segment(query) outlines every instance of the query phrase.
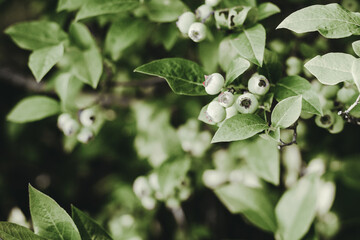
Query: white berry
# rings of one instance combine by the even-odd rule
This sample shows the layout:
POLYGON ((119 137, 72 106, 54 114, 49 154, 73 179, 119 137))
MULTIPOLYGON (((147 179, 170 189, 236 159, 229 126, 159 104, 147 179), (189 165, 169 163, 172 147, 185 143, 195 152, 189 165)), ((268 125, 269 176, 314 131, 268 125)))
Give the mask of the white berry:
POLYGON ((209 121, 216 123, 222 122, 225 118, 226 117, 226 113, 225 108, 221 106, 219 102, 215 101, 212 101, 208 106, 206 111, 206 115, 209 119, 209 121))
POLYGON ((57 122, 57 125, 59 129, 63 130, 66 122, 70 120, 71 119, 71 115, 67 113, 62 113, 64 114, 59 115, 57 122))
POLYGON ((75 134, 79 129, 80 127, 79 123, 75 120, 74 119, 70 119, 66 121, 63 127, 63 131, 66 136, 71 136, 75 134))
POLYGON ((258 101, 257 99, 253 94, 249 93, 244 93, 238 97, 235 103, 235 105, 238 111, 243 114, 251 114, 253 113, 257 110, 258 106, 258 101))
POLYGON ((195 14, 192 12, 186 12, 181 15, 180 15, 176 24, 181 33, 186 34, 187 36, 190 27, 195 21, 195 14))
POLYGON ((208 5, 204 4, 200 6, 196 9, 195 14, 196 14, 196 18, 200 19, 198 20, 204 21, 208 19, 212 13, 213 11, 212 7, 208 5))
POLYGON ((94 135, 92 131, 90 129, 86 128, 82 128, 80 132, 78 133, 77 138, 79 142, 87 144, 85 143, 88 143, 92 138, 93 140, 94 135))
POLYGON ((203 183, 208 187, 211 188, 215 188, 223 184, 227 181, 227 176, 225 173, 218 170, 205 170, 202 176, 203 183))
POLYGON ((202 41, 206 38, 206 34, 207 30, 205 24, 198 22, 192 23, 189 29, 188 34, 189 38, 193 40, 194 42, 198 42, 202 41))
POLYGON ((251 77, 248 82, 248 88, 251 93, 259 95, 264 95, 269 91, 270 85, 268 80, 265 76, 256 74, 251 77))
POLYGON ((235 99, 234 95, 230 92, 224 92, 220 94, 218 98, 220 105, 221 105, 226 108, 232 106, 235 101, 235 99))
POLYGON ((213 7, 219 4, 220 2, 220 0, 205 0, 205 4, 210 6, 213 7))
POLYGON ((214 73, 208 76, 205 76, 205 80, 203 83, 206 92, 210 95, 215 95, 219 93, 223 87, 225 82, 224 78, 221 74, 217 73, 214 73))
POLYGON ((85 109, 80 112, 79 119, 81 124, 87 127, 91 126, 95 121, 96 117, 95 118, 95 113, 93 109, 85 109))
POLYGON ((151 190, 150 186, 146 177, 142 176, 141 176, 137 178, 136 179, 133 184, 133 190, 136 195, 140 198, 142 198, 147 197, 151 195, 151 190))

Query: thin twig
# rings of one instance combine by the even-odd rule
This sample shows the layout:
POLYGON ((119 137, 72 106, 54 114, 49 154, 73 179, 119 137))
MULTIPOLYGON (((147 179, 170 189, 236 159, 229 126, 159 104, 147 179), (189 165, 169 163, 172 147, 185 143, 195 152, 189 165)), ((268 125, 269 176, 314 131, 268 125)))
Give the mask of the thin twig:
POLYGON ((292 141, 291 141, 287 143, 286 143, 280 139, 281 144, 279 146, 278 144, 278 149, 280 150, 285 147, 288 146, 295 144, 297 144, 297 131, 298 121, 296 121, 292 126, 287 129, 293 130, 293 136, 292 141))

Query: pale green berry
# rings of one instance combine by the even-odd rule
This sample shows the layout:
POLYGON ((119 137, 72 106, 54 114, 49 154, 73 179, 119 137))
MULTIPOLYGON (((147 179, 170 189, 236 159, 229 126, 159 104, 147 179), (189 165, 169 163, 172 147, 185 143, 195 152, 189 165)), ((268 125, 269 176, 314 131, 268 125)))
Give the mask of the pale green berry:
POLYGON ((195 22, 195 18, 196 18, 194 13, 192 12, 186 12, 179 16, 177 23, 176 21, 176 24, 181 33, 185 34, 186 35, 188 34, 190 26, 195 22))
POLYGON ((74 119, 70 119, 66 121, 63 127, 63 131, 66 136, 72 136, 78 131, 80 127, 79 123, 75 120, 74 119))
POLYGON ((85 144, 89 142, 89 141, 93 139, 94 135, 92 131, 88 128, 82 128, 78 134, 77 136, 77 140, 82 143, 86 143, 85 144))
POLYGON ((81 110, 79 114, 79 119, 80 123, 84 126, 89 127, 94 123, 96 118, 95 113, 93 109, 83 109, 85 110, 81 110))
POLYGON ((188 34, 189 38, 193 40, 195 42, 200 42, 206 39, 206 35, 207 30, 205 24, 198 22, 192 23, 189 29, 188 34))
POLYGON ((150 196, 152 192, 148 181, 146 177, 142 176, 140 176, 136 178, 133 184, 133 190, 136 195, 140 198, 142 198, 150 196))
POLYGON ((257 109, 259 105, 257 98, 252 94, 250 93, 244 93, 238 97, 235 103, 235 105, 238 111, 243 114, 250 114, 254 113, 257 109))
POLYGON ((205 4, 210 6, 213 7, 219 4, 221 0, 205 0, 205 4))
POLYGON ((203 83, 206 92, 210 95, 215 95, 219 93, 223 87, 225 82, 224 78, 221 74, 217 73, 214 73, 208 76, 205 76, 205 80, 203 83))
POLYGON ((354 89, 350 88, 342 87, 337 93, 337 100, 342 103, 346 103, 350 102, 355 95, 356 95, 356 91, 354 89))
POLYGON ((270 84, 268 80, 265 76, 256 74, 249 79, 248 84, 248 88, 251 93, 258 95, 264 95, 268 92, 270 88, 270 84))
POLYGON ((156 200, 152 197, 147 196, 142 198, 141 197, 141 202, 144 208, 146 208, 148 210, 153 210, 155 208, 156 204, 156 200))
POLYGON ((196 17, 196 18, 202 21, 206 21, 211 15, 213 11, 212 7, 208 5, 204 4, 200 6, 196 9, 195 13, 196 17))
POLYGON ((340 89, 339 86, 335 85, 326 85, 322 87, 321 92, 321 93, 325 98, 330 99, 335 98, 339 89, 340 89))
POLYGON ((228 179, 227 174, 224 173, 224 172, 217 170, 205 170, 203 173, 202 178, 204 185, 210 188, 215 188, 225 183, 228 179))
POLYGON ((209 120, 210 121, 216 123, 222 122, 225 118, 226 116, 226 112, 224 107, 220 105, 220 103, 216 101, 212 101, 208 106, 206 111, 206 115, 209 120))
POLYGON ((219 95, 218 100, 220 104, 221 105, 226 108, 230 107, 231 106, 232 106, 235 101, 235 97, 234 96, 231 92, 227 91, 228 92, 224 92, 219 95))
POLYGON ((71 119, 71 115, 67 113, 64 113, 60 115, 59 116, 57 120, 57 124, 58 128, 62 130, 64 129, 65 123, 71 119))
POLYGON ((314 115, 314 114, 306 112, 301 112, 300 118, 301 117, 303 119, 309 119, 313 117, 314 115))
POLYGON ((303 67, 303 63, 299 58, 292 56, 286 60, 287 69, 286 71, 287 75, 291 76, 294 75, 299 75, 302 71, 303 67))
POLYGON ((316 116, 315 121, 316 125, 322 128, 328 128, 332 125, 334 124, 335 120, 335 114, 329 111, 325 111, 323 116, 316 116))
POLYGON ((341 116, 337 115, 335 117, 335 123, 330 127, 329 127, 328 131, 333 134, 336 134, 341 132, 344 128, 345 122, 344 120, 341 116))

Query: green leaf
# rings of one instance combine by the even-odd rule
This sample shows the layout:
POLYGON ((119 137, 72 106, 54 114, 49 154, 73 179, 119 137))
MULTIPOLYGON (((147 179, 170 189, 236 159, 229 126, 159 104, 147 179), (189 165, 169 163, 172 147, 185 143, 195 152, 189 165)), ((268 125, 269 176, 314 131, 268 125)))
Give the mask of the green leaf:
POLYGON ((28 64, 37 82, 40 82, 42 79, 51 69, 62 57, 64 52, 64 48, 62 43, 60 45, 42 48, 36 50, 30 55, 28 64))
POLYGON ((275 211, 278 224, 278 231, 282 238, 283 239, 301 239, 308 230, 315 216, 316 209, 317 195, 317 184, 318 180, 316 176, 308 175, 310 176, 303 177, 297 184, 293 186, 288 190, 285 193, 280 199, 276 207, 275 211))
POLYGON ((194 62, 187 60, 179 58, 164 58, 166 59, 157 60, 141 66, 135 69, 134 71, 137 72, 154 76, 165 78, 172 90, 176 93, 182 95, 189 95, 193 96, 200 95, 206 95, 205 89, 202 83, 204 80, 204 72, 199 65, 194 62))
POLYGON ((322 5, 316 5, 304 8, 300 10, 293 13, 284 20, 280 24, 277 28, 285 28, 293 31, 299 33, 318 31, 324 36, 328 38, 341 38, 360 34, 360 15, 350 12, 339 5, 340 4, 332 3, 334 4, 322 5))
POLYGON ((275 107, 271 115, 272 126, 278 128, 276 127, 283 128, 287 128, 293 124, 299 117, 301 113, 302 103, 302 95, 297 95, 299 96, 295 96, 287 98, 279 102, 275 107))
POLYGON ((30 211, 34 227, 35 233, 43 237, 54 240, 81 240, 81 238, 77 228, 71 217, 67 214, 65 210, 60 207, 53 199, 37 190, 30 185, 29 186, 30 211))
POLYGON ((117 13, 126 12, 134 9, 139 5, 139 1, 137 0, 89 0, 83 5, 82 6, 76 16, 76 20, 79 20, 91 17, 107 14, 113 14, 117 13))
POLYGON ((81 235, 81 239, 84 240, 94 240, 92 239, 101 240, 112 240, 112 239, 106 231, 91 218, 81 211, 74 206, 72 206, 72 217, 75 223, 78 228, 81 235))
POLYGON ((259 69, 260 72, 259 73, 264 75, 271 81, 275 83, 276 82, 281 78, 282 74, 283 64, 276 53, 265 49, 264 59, 264 63, 262 68, 259 69))
POLYGON ((3 240, 45 240, 45 239, 35 234, 29 229, 25 227, 13 223, 7 222, 0 222, 0 238, 3 240))
POLYGON ((78 79, 94 88, 96 88, 99 82, 103 69, 102 57, 99 51, 95 46, 89 49, 84 51, 73 51, 73 61, 72 72, 78 79))
POLYGON ((352 43, 352 47, 354 51, 356 54, 356 55, 360 56, 360 40, 359 40, 357 41, 356 41, 352 43))
POLYGON ((245 158, 247 163, 250 168, 257 176, 262 178, 267 181, 275 185, 279 185, 280 171, 280 158, 279 154, 278 145, 275 141, 271 140, 266 140, 260 137, 258 137, 253 141, 248 142, 245 146, 245 150, 246 156, 245 158))
POLYGON ((58 24, 54 22, 44 21, 34 21, 30 22, 17 23, 11 26, 5 30, 5 33, 9 35, 16 44, 20 47, 24 49, 30 50, 34 50, 42 48, 60 44, 62 42, 67 39, 67 35, 61 28, 58 24))
POLYGON ((186 175, 189 170, 191 165, 191 161, 188 159, 184 159, 186 160, 180 159, 182 160, 178 160, 170 162, 166 162, 159 167, 158 172, 158 176, 160 189, 165 198, 172 196, 174 193, 175 188, 181 185, 181 181, 185 180, 186 175))
POLYGON ((21 123, 36 121, 59 113, 60 109, 59 103, 55 100, 51 98, 42 96, 31 96, 20 101, 11 111, 7 116, 7 120, 12 122, 21 123))
POLYGON ((212 140, 212 143, 223 142, 228 142, 242 140, 249 138, 262 131, 268 129, 268 125, 263 119, 256 115, 250 114, 238 114, 231 118, 226 120, 220 127, 215 134, 212 140))
POLYGON ((242 58, 238 58, 234 60, 233 60, 230 65, 226 73, 226 79, 225 86, 226 86, 230 85, 233 81, 247 70, 250 66, 250 62, 242 58))
POLYGON ((278 83, 277 81, 275 91, 275 96, 276 100, 280 101, 292 96, 302 95, 302 110, 306 112, 311 113, 318 115, 322 115, 322 109, 319 98, 318 94, 311 88, 312 86, 307 80, 301 77, 297 76, 292 76, 281 79, 278 83))
POLYGON ((181 1, 179 0, 152 0, 148 2, 146 2, 147 13, 150 20, 154 22, 172 22, 176 20, 182 13, 188 10, 187 6, 181 1))
POLYGON ((149 26, 146 22, 140 19, 128 18, 122 18, 113 23, 110 27, 107 34, 105 42, 105 52, 110 55, 113 60, 117 60, 120 58, 123 51, 135 43, 140 39, 144 39, 144 33, 146 33, 149 26))
POLYGON ((88 49, 93 46, 96 46, 96 43, 91 34, 89 30, 86 25, 79 22, 74 22, 70 25, 69 32, 70 38, 74 44, 76 44, 79 48, 84 50, 88 49))
POLYGON ((356 58, 351 55, 343 53, 329 53, 322 56, 317 56, 309 61, 305 65, 306 69, 312 73, 321 83, 328 85, 334 85, 348 80, 352 80, 352 67, 354 59, 356 58))
POLYGON ((264 3, 263 3, 258 6, 258 19, 259 21, 269 17, 273 15, 281 12, 281 11, 275 4, 268 2, 264 3))
POLYGON ((218 61, 221 68, 226 72, 227 72, 233 60, 237 59, 237 58, 241 57, 237 50, 236 49, 231 42, 230 37, 226 37, 220 42, 218 50, 218 61))
POLYGON ((354 81, 359 91, 360 91, 360 59, 355 59, 352 66, 352 73, 354 81))
POLYGON ((263 230, 268 231, 275 232, 277 227, 276 226, 276 222, 273 204, 264 190, 247 187, 243 185, 239 184, 232 184, 216 189, 215 192, 216 194, 231 213, 241 213, 251 222, 263 230))
POLYGON ((77 95, 82 88, 83 84, 80 80, 68 73, 63 73, 65 74, 61 74, 55 78, 55 90, 59 96, 61 100, 61 103, 65 111, 70 111, 75 108, 76 108, 75 103, 75 99, 77 95))
POLYGON ((223 36, 219 34, 215 39, 214 41, 204 41, 197 44, 198 46, 198 56, 201 63, 204 69, 207 73, 212 73, 217 71, 219 62, 219 55, 218 57, 219 51, 219 44, 220 42, 223 38, 223 36))
POLYGON ((75 10, 81 7, 82 4, 86 2, 86 0, 59 0, 58 2, 57 11, 59 12, 64 10, 71 11, 75 10))
POLYGON ((240 55, 251 62, 261 67, 263 62, 265 47, 266 34, 265 29, 261 24, 257 24, 249 29, 246 29, 235 38, 231 40, 231 44, 235 47, 240 55))

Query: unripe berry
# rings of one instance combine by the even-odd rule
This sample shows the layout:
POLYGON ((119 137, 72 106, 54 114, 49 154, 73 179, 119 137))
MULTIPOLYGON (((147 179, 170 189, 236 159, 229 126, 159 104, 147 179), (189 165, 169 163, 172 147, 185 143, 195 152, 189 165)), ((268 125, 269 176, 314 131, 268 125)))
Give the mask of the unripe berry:
POLYGON ((339 86, 335 85, 326 85, 324 86, 323 86, 321 90, 321 94, 326 98, 328 99, 332 99, 332 98, 336 97, 337 93, 339 89, 339 86))
POLYGON ((243 114, 250 114, 254 113, 257 109, 259 104, 257 99, 253 94, 249 93, 244 93, 238 97, 235 103, 235 105, 238 111, 243 114))
POLYGON ((206 115, 209 120, 210 121, 216 123, 222 122, 225 118, 226 117, 226 113, 225 108, 221 106, 219 102, 215 101, 212 101, 208 106, 206 111, 206 115))
POLYGON ((144 198, 150 196, 151 194, 151 189, 149 184, 147 178, 143 176, 140 176, 136 178, 133 184, 133 190, 136 195, 140 198, 144 198))
POLYGON ((341 116, 337 115, 335 117, 335 123, 330 127, 329 127, 328 131, 333 134, 336 134, 341 132, 344 128, 345 122, 344 120, 341 116))
POLYGON ((181 33, 185 34, 186 35, 188 34, 190 26, 195 22, 195 14, 192 12, 186 12, 181 15, 180 15, 176 24, 181 33))
POLYGON ((301 73, 303 68, 303 63, 299 58, 292 56, 293 57, 289 57, 286 61, 287 69, 286 71, 287 75, 291 76, 293 75, 297 75, 301 73))
POLYGON ((95 121, 96 117, 95 118, 95 113, 93 109, 85 109, 81 111, 80 111, 79 115, 79 119, 81 124, 87 127, 91 126, 95 121))
POLYGON ((238 111, 234 103, 231 107, 226 108, 226 119, 228 119, 238 114, 238 111))
POLYGON ((66 136, 71 136, 75 134, 79 129, 80 127, 79 123, 75 120, 74 119, 70 119, 66 121, 63 127, 63 131, 66 136))
POLYGON ((86 128, 82 128, 80 132, 78 133, 77 137, 78 141, 86 144, 87 143, 91 140, 93 139, 94 135, 92 131, 90 129, 86 128))
POLYGON ((189 38, 193 40, 194 42, 198 42, 202 41, 206 38, 206 34, 207 30, 205 24, 198 22, 192 23, 189 29, 188 34, 189 38))
POLYGON ((150 174, 148 178, 149 178, 149 185, 150 185, 152 189, 157 191, 160 190, 160 186, 158 176, 159 175, 155 172, 154 172, 150 174))
POLYGON ((147 196, 142 198, 141 197, 141 202, 144 208, 146 208, 148 210, 153 210, 155 208, 156 204, 156 200, 154 198, 147 196))
POLYGON ((270 87, 269 81, 268 80, 265 76, 256 74, 249 79, 248 84, 248 88, 251 93, 259 95, 264 95, 269 91, 270 87))
POLYGON ((224 92, 219 95, 218 100, 220 104, 221 105, 226 108, 230 107, 231 106, 232 106, 235 101, 235 97, 234 96, 231 92, 227 91, 228 92, 224 92))
POLYGON ((205 0, 205 4, 210 6, 213 7, 219 4, 221 0, 205 0))
POLYGON ((211 188, 215 188, 223 184, 227 181, 227 176, 225 173, 218 170, 205 170, 202 176, 203 183, 208 187, 211 188))
POLYGON ((195 13, 196 17, 196 18, 201 19, 199 20, 204 21, 208 19, 211 15, 213 11, 212 7, 209 5, 204 4, 200 6, 196 9, 195 13))
POLYGON ((67 113, 62 113, 64 114, 59 115, 57 122, 57 125, 59 129, 63 130, 66 122, 71 119, 71 115, 67 113))
POLYGON ((354 89, 350 88, 342 87, 337 93, 337 100, 342 103, 347 103, 352 100, 353 97, 355 96, 356 92, 354 89))
POLYGON ((219 93, 224 85, 225 81, 223 76, 221 74, 217 73, 214 73, 208 76, 205 76, 205 80, 203 83, 206 92, 210 95, 215 95, 219 93))
POLYGON ((316 125, 322 128, 328 128, 332 125, 333 125, 335 121, 335 117, 334 113, 330 112, 331 111, 326 111, 323 116, 316 116, 315 121, 316 125))

